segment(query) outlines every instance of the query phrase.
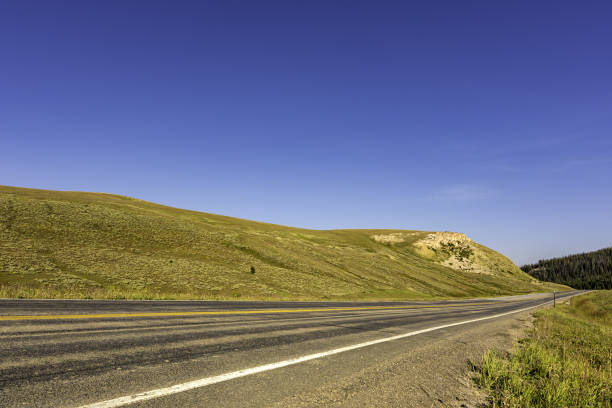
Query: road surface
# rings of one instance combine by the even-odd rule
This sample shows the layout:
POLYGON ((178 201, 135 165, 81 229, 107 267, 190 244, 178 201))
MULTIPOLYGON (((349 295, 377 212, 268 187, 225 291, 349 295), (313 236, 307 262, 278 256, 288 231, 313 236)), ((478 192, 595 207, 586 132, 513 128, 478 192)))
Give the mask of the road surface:
MULTIPOLYGON (((160 301, 0 300, 0 407, 126 407, 270 406, 303 393, 314 395, 324 387, 365 368, 372 369, 390 359, 426 344, 512 314, 546 304, 552 300, 552 293, 501 298, 454 301, 420 302, 230 302, 160 301)), ((574 291, 557 294, 557 300, 580 292, 574 291)), ((431 370, 436 370, 436 361, 431 361, 431 370)))

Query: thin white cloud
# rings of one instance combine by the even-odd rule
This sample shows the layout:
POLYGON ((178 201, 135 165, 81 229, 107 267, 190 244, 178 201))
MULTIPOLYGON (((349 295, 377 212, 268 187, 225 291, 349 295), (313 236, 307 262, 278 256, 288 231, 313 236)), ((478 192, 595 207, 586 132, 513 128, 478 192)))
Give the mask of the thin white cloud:
POLYGON ((573 170, 577 168, 593 168, 605 166, 609 166, 612 162, 612 157, 588 157, 590 158, 578 159, 570 160, 555 167, 551 169, 556 172, 560 172, 564 171, 573 170))
POLYGON ((434 198, 438 200, 451 201, 470 201, 483 200, 492 198, 498 194, 498 191, 484 186, 465 184, 461 184, 457 185, 449 186, 440 190, 434 194, 434 198))

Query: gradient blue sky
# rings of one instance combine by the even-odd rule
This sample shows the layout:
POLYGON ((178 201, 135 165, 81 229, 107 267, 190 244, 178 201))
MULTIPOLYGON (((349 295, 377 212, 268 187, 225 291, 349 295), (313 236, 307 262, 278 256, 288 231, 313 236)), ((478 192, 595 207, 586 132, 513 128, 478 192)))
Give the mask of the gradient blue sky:
POLYGON ((612 245, 612 3, 608 1, 503 2, 487 1, 368 2, 346 1, 271 2, 263 1, 79 1, 3 1, 0 6, 0 184, 38 188, 110 192, 185 208, 307 228, 394 228, 460 231, 521 263, 612 245))

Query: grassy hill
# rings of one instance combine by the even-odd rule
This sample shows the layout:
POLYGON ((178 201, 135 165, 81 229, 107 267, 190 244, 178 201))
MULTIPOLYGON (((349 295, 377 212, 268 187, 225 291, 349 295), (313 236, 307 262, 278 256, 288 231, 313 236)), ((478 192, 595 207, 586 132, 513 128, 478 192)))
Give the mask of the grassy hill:
POLYGON ((340 230, 318 231, 287 227, 173 208, 122 196, 95 193, 47 191, 0 186, 0 297, 140 298, 341 299, 421 299, 436 297, 469 297, 545 291, 560 285, 542 283, 524 273, 509 260, 498 253, 473 242, 462 234, 388 230, 340 230))

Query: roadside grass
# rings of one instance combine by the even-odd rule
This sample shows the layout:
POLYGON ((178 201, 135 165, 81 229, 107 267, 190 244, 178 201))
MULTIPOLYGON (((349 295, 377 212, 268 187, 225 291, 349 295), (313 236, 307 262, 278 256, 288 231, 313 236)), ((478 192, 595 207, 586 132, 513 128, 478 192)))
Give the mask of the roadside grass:
POLYGON ((486 352, 476 370, 476 382, 491 394, 490 403, 492 407, 524 408, 531 407, 565 408, 570 407, 612 407, 612 291, 599 291, 569 299, 569 303, 559 305, 555 308, 537 312, 534 327, 527 338, 521 341, 509 355, 490 350, 486 352))
POLYGON ((373 300, 429 299, 479 297, 549 291, 563 286, 539 282, 525 274, 508 259, 491 249, 477 245, 477 252, 494 273, 480 274, 452 269, 441 265, 439 260, 421 256, 411 244, 428 235, 427 231, 363 230, 306 230, 169 207, 127 197, 98 193, 49 191, 0 186, 0 297, 51 298, 154 299, 373 300), (371 237, 375 234, 397 234, 406 238, 402 243, 380 243, 371 237))

